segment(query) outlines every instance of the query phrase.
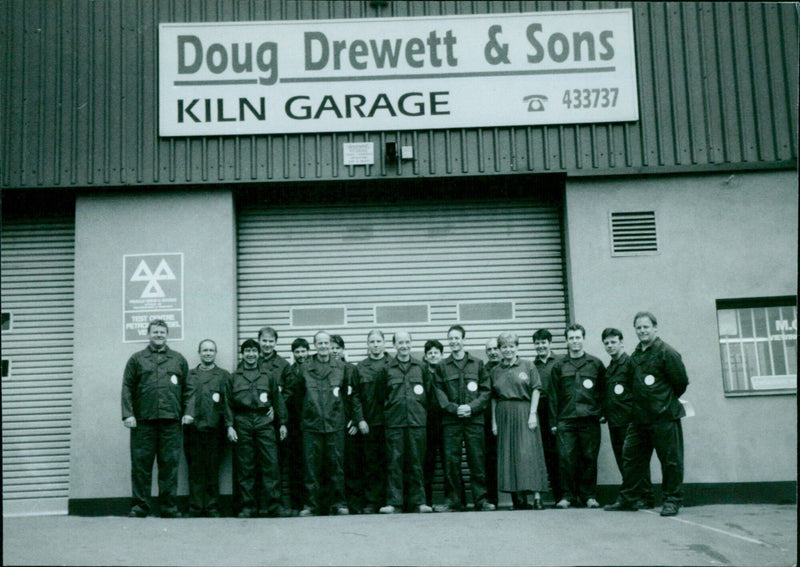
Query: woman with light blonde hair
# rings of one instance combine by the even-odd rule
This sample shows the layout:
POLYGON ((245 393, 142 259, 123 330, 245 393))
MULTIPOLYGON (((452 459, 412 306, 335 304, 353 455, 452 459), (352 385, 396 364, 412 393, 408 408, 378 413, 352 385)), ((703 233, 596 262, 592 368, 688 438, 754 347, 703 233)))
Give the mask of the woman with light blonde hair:
POLYGON ((498 490, 511 493, 514 510, 543 509, 540 493, 549 489, 537 411, 542 384, 534 363, 530 360, 519 358, 518 351, 519 338, 515 333, 506 332, 499 334, 498 341, 502 359, 492 372, 492 431, 498 438, 498 490), (533 492, 533 503, 527 502, 527 496, 533 492))

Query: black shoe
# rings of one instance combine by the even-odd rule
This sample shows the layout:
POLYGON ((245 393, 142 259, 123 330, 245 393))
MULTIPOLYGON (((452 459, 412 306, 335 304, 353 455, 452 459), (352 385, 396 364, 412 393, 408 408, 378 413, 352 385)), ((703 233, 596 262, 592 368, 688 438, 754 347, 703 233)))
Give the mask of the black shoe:
POLYGON ((375 512, 374 508, 371 506, 366 506, 361 510, 361 514, 374 514, 375 512))
POLYGON ((459 512, 460 510, 458 507, 447 504, 441 504, 439 505, 435 505, 433 508, 435 512, 440 513, 459 512))
POLYGON ((182 516, 181 512, 176 508, 168 508, 161 511, 161 518, 181 518, 182 516))
POLYGON ((638 500, 636 503, 636 507, 639 509, 652 509, 656 506, 655 505, 653 501, 638 500))
POLYGON ((530 510, 534 509, 534 508, 533 504, 529 503, 526 501, 521 501, 523 502, 519 502, 512 505, 512 510, 516 511, 525 510, 530 510))
POLYGON ((133 518, 143 518, 147 516, 147 511, 138 506, 134 506, 128 514, 128 517, 133 518))
POLYGON ((672 502, 665 502, 662 507, 660 514, 662 516, 673 516, 678 515, 679 507, 676 503, 672 502))
POLYGON ((220 518, 221 516, 220 512, 216 509, 209 509, 207 512, 207 516, 210 518, 220 518))
POLYGON ((237 518, 252 518, 253 516, 252 510, 248 508, 244 508, 237 516, 237 518))
POLYGON ((533 510, 543 510, 544 506, 541 499, 539 498, 535 498, 532 507, 533 510))
POLYGON ((638 507, 634 504, 626 503, 618 500, 613 503, 605 506, 604 509, 606 511, 637 511, 638 507))

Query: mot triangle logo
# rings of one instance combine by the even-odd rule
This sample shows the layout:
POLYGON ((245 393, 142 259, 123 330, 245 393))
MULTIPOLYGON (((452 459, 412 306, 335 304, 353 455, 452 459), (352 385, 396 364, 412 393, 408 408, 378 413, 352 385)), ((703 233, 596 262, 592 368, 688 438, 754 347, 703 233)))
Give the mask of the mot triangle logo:
POLYGON ((164 280, 175 280, 176 277, 164 258, 162 258, 154 273, 150 269, 150 268, 143 258, 130 279, 131 282, 145 281, 147 284, 141 294, 140 298, 162 298, 166 295, 158 282, 164 280))

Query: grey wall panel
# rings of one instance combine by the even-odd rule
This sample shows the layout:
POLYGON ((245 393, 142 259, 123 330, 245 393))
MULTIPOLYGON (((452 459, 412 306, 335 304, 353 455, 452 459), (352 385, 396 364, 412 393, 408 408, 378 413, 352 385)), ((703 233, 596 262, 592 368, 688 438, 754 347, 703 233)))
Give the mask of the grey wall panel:
POLYGON ((388 178, 563 172, 573 175, 641 174, 691 170, 797 167, 798 15, 793 3, 700 3, 393 1, 378 9, 368 1, 195 0, 92 2, 85 0, 5 0, 0 6, 2 21, 2 135, 1 178, 3 187, 152 185, 388 178), (633 8, 641 120, 629 123, 423 131, 190 138, 158 138, 157 29, 158 22, 240 21, 423 16, 626 7, 633 8), (415 161, 396 163, 379 162, 369 167, 342 166, 341 146, 344 141, 401 142, 415 147, 415 161))

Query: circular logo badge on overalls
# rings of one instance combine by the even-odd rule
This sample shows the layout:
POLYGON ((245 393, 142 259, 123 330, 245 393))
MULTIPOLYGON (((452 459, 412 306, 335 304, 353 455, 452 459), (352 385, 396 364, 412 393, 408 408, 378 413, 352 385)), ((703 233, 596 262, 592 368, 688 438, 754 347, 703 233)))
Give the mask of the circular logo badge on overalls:
POLYGON ((177 385, 178 384, 178 380, 177 376, 173 374, 170 379, 173 385, 177 385))
POLYGON ((266 392, 262 392, 259 397, 259 398, 262 403, 266 403, 268 399, 268 396, 266 392))
POLYGON ((647 375, 644 379, 644 383, 648 386, 652 386, 655 382, 655 377, 652 375, 647 375))
POLYGON ((529 380, 529 376, 525 372, 521 372, 518 376, 519 380, 526 382, 529 380))
POLYGON ((334 387, 333 392, 333 396, 335 397, 339 397, 339 391, 340 391, 339 387, 334 387))
POLYGON ((624 388, 622 384, 618 384, 614 386, 614 390, 613 390, 616 395, 620 395, 624 392, 624 388))
POLYGON ((413 390, 416 395, 421 395, 424 393, 424 389, 422 385, 418 384, 416 385, 415 385, 413 390))
POLYGON ((478 385, 475 381, 472 381, 468 382, 467 387, 468 391, 472 392, 476 392, 478 389, 478 385))
POLYGON ((589 379, 585 379, 582 384, 585 389, 591 389, 594 385, 593 381, 589 379))
POLYGON ((219 393, 215 392, 212 394, 212 398, 213 402, 217 403, 220 401, 220 397, 219 393))

